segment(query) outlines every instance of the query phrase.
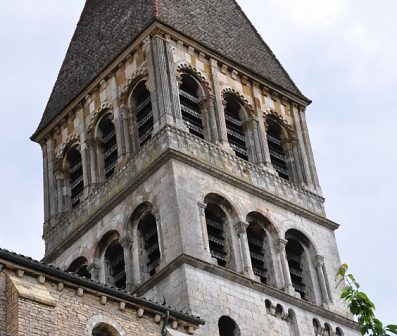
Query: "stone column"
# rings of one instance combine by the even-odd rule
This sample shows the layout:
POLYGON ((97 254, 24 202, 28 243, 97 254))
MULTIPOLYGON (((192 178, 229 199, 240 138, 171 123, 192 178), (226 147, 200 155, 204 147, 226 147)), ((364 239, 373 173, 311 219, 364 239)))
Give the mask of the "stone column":
POLYGON ((298 140, 295 138, 291 139, 287 139, 286 144, 288 156, 288 160, 290 165, 290 169, 288 169, 292 172, 293 176, 293 180, 297 183, 305 184, 304 183, 305 179, 302 170, 302 162, 301 158, 302 156, 299 150, 299 147, 298 140))
POLYGON ((121 105, 120 110, 122 118, 123 124, 123 131, 125 147, 126 154, 127 156, 131 154, 132 152, 132 135, 130 131, 132 122, 132 119, 130 111, 127 105, 121 105))
POLYGON ((87 267, 87 269, 90 273, 92 277, 92 281, 93 280, 104 283, 104 275, 102 280, 101 273, 102 273, 101 270, 102 270, 99 259, 95 258, 92 264, 87 267))
POLYGON ((95 184, 98 183, 97 168, 96 170, 97 165, 96 150, 96 143, 94 139, 89 139, 91 140, 87 140, 87 144, 89 153, 89 159, 90 165, 89 163, 90 168, 91 182, 91 184, 95 184))
POLYGON ((41 145, 42 150, 43 162, 43 180, 44 202, 44 222, 47 224, 51 217, 50 201, 50 197, 48 169, 48 161, 47 146, 45 142, 44 141, 41 145))
POLYGON ((123 120, 120 109, 119 96, 117 79, 114 73, 110 79, 112 91, 113 115, 114 119, 113 120, 115 128, 116 137, 118 152, 119 161, 123 159, 126 153, 125 140, 124 135, 123 120))
POLYGON ((214 105, 216 117, 216 125, 213 125, 213 127, 216 131, 216 137, 215 142, 220 145, 226 149, 231 150, 230 146, 228 142, 226 126, 224 111, 223 100, 219 83, 218 72, 218 67, 216 59, 210 59, 212 81, 214 92, 215 103, 214 105))
POLYGON ((303 137, 303 133, 301 125, 301 121, 299 115, 298 107, 296 104, 292 104, 292 114, 296 130, 296 136, 298 141, 299 149, 299 160, 302 164, 304 179, 301 183, 306 183, 308 187, 312 189, 314 188, 313 184, 312 175, 310 169, 307 152, 306 153, 306 148, 303 137))
POLYGON ((134 287, 133 274, 133 263, 132 265, 133 259, 132 246, 133 240, 129 236, 125 236, 120 240, 120 244, 123 248, 124 254, 125 269, 126 277, 126 290, 128 291, 132 291, 134 287))
POLYGON ((137 287, 140 283, 141 279, 140 270, 139 249, 139 241, 137 225, 133 227, 132 234, 132 241, 133 239, 132 246, 132 262, 131 260, 132 268, 132 285, 137 287))
POLYGON ((302 133, 305 146, 310 170, 311 171, 312 179, 314 186, 320 194, 322 193, 315 164, 314 159, 313 153, 307 126, 305 111, 303 108, 298 114, 300 118, 302 130, 302 133))
POLYGON ((207 227, 205 215, 205 210, 208 204, 199 202, 198 205, 199 214, 201 227, 203 248, 205 252, 205 257, 207 262, 213 263, 213 259, 212 258, 210 249, 209 242, 207 227))
POLYGON ((265 160, 266 160, 263 154, 261 143, 261 140, 258 127, 259 125, 259 121, 258 117, 254 116, 251 116, 247 124, 248 128, 248 130, 251 134, 250 138, 251 138, 253 142, 251 148, 253 156, 253 163, 254 163, 262 167, 265 167, 265 160))
POLYGON ((282 268, 284 281, 284 291, 291 295, 296 296, 296 292, 292 284, 292 283, 288 262, 286 252, 286 246, 288 242, 289 241, 281 238, 276 242, 276 247, 279 253, 280 260, 282 268))
POLYGON ((252 264, 249 247, 247 235, 246 231, 249 225, 248 223, 240 221, 236 224, 235 225, 235 229, 239 237, 241 249, 242 251, 243 260, 244 274, 249 277, 251 278, 255 278, 255 276, 253 270, 252 264))
POLYGON ((313 260, 314 265, 316 269, 317 274, 323 300, 323 305, 327 308, 330 303, 330 299, 328 293, 325 277, 323 268, 324 266, 324 257, 317 255, 313 260))
POLYGON ((148 69, 154 117, 154 133, 158 132, 164 125, 169 124, 173 125, 187 131, 182 119, 177 78, 176 77, 176 68, 172 53, 172 49, 169 36, 162 37, 163 31, 157 30, 151 40, 148 37, 145 41, 145 54, 148 61, 148 69))

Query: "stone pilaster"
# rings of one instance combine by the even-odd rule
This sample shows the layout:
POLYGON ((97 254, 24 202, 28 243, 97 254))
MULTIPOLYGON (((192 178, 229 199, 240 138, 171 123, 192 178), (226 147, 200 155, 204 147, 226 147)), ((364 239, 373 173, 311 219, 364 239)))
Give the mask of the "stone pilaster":
POLYGON ((252 263, 250 253, 247 235, 247 231, 246 231, 249 225, 248 223, 240 221, 236 224, 235 225, 235 229, 238 235, 240 243, 242 253, 243 261, 244 274, 249 277, 251 278, 255 278, 253 271, 252 263))
POLYGON ((225 118, 224 113, 223 99, 221 94, 221 90, 219 84, 218 71, 218 67, 217 62, 214 58, 210 60, 211 69, 212 81, 214 93, 215 103, 214 105, 216 117, 216 125, 212 125, 216 136, 215 139, 215 143, 225 148, 231 150, 228 142, 226 126, 225 118))
POLYGON ((49 207, 50 217, 53 217, 56 213, 56 207, 57 202, 56 198, 57 193, 57 189, 55 177, 55 153, 54 142, 51 138, 47 140, 47 145, 46 147, 47 151, 46 155, 47 163, 48 193, 49 199, 48 198, 49 204, 48 202, 49 207))
POLYGON ((303 171, 303 176, 304 180, 301 182, 306 184, 310 189, 314 189, 313 183, 312 176, 309 164, 308 157, 306 150, 306 148, 303 137, 303 133, 300 120, 298 107, 296 104, 292 104, 292 114, 294 121, 299 149, 299 155, 297 159, 301 162, 303 171))
POLYGON ((125 138, 124 133, 123 118, 120 109, 119 96, 117 79, 114 73, 110 79, 110 83, 112 90, 113 119, 115 129, 116 137, 118 152, 119 161, 125 157, 126 151, 125 138))
POLYGON ((306 150, 308 162, 312 177, 312 179, 314 186, 319 193, 322 194, 317 172, 314 160, 314 158, 307 125, 305 112, 302 108, 298 113, 301 122, 302 134, 306 150))
POLYGON ((48 223, 50 219, 51 215, 50 202, 50 189, 49 185, 48 164, 48 159, 47 146, 44 142, 43 144, 41 144, 43 160, 43 180, 44 202, 44 223, 48 223))
POLYGON ((173 58, 171 45, 168 38, 162 38, 162 31, 156 31, 151 39, 148 37, 145 41, 145 54, 148 61, 148 70, 152 103, 154 122, 154 133, 158 132, 164 125, 169 124, 174 125, 186 131, 187 130, 182 119, 179 95, 178 82, 176 76, 176 67, 173 58))

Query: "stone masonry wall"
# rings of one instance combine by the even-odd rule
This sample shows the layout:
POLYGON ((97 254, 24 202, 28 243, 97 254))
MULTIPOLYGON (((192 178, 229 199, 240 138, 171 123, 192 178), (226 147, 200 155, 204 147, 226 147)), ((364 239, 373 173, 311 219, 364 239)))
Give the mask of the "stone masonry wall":
POLYGON ((6 279, 4 274, 0 273, 0 333, 6 331, 6 279))
POLYGON ((16 277, 11 274, 0 273, 0 332, 6 332, 10 336, 73 336, 90 335, 94 327, 101 323, 105 323, 117 330, 120 336, 131 335, 159 336, 162 325, 161 319, 154 321, 154 315, 147 315, 133 307, 120 308, 120 303, 109 298, 105 299, 97 292, 91 292, 80 289, 68 287, 47 281, 43 284, 38 283, 37 279, 26 275, 22 277, 16 277), (7 276, 7 288, 3 285, 7 276), (5 320, 5 308, 7 321, 5 320))
POLYGON ((338 327, 343 331, 345 336, 355 336, 359 335, 358 331, 349 328, 295 306, 287 302, 282 301, 253 289, 209 272, 187 265, 183 265, 181 270, 176 270, 168 277, 157 283, 155 288, 145 293, 146 297, 156 300, 159 293, 177 299, 175 293, 169 287, 170 279, 174 278, 175 272, 186 275, 185 281, 188 286, 187 293, 178 291, 178 296, 188 297, 189 304, 191 313, 200 315, 206 322, 196 334, 202 336, 218 335, 218 321, 221 316, 228 316, 236 322, 240 329, 241 335, 248 336, 268 335, 273 336, 305 336, 316 335, 313 325, 313 319, 317 319, 323 327, 326 323, 330 325, 333 331, 338 327), (266 300, 270 303, 270 307, 266 307, 266 300))

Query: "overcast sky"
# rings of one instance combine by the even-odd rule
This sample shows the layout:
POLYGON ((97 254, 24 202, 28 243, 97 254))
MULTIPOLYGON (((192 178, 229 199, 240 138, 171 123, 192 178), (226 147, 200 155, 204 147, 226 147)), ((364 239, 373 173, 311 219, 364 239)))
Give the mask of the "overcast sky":
MULTIPOLYGON (((397 240, 397 223, 395 217, 397 185, 395 175, 397 171, 396 137, 397 45, 397 2, 393 0, 238 0, 260 33, 305 95, 314 100, 307 112, 310 132, 321 183, 325 197, 328 217, 342 225, 337 234, 342 261, 349 263, 354 273, 377 306, 379 317, 389 323, 397 323, 397 240)), ((44 248, 41 238, 43 217, 42 202, 42 161, 40 147, 29 140, 41 117, 83 5, 84 0, 15 0, 1 1, 0 22, 0 96, 1 100, 0 151, 2 156, 0 170, 0 246, 39 259, 43 256, 44 248)))

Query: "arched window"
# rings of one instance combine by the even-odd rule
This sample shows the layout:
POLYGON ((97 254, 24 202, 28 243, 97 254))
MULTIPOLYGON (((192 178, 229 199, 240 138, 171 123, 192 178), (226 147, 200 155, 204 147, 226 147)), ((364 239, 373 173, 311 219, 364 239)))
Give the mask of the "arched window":
POLYGON ((289 239, 286 248, 286 252, 291 276, 292 284, 296 291, 300 294, 302 299, 306 299, 306 284, 304 280, 303 267, 303 262, 304 264, 303 258, 304 250, 300 242, 294 239, 289 239))
POLYGON ((272 236, 276 231, 268 219, 258 212, 252 212, 247 215, 247 222, 249 225, 247 229, 247 236, 253 270, 254 274, 260 278, 261 282, 272 285, 276 285, 274 275, 275 272, 271 252, 270 243, 273 239, 272 236))
POLYGON ((104 257, 105 263, 105 269, 106 283, 114 286, 118 288, 125 289, 126 287, 126 275, 125 270, 124 251, 118 240, 115 240, 109 244, 109 245, 106 249, 104 257))
POLYGON ((234 320, 227 316, 223 316, 219 319, 218 323, 219 333, 220 336, 240 336, 241 334, 240 330, 238 326, 234 320))
POLYGON ((230 145, 235 152, 236 156, 248 161, 248 154, 246 142, 246 138, 244 130, 242 126, 242 120, 241 115, 243 107, 238 98, 230 94, 225 94, 224 98, 225 102, 225 107, 224 111, 227 133, 228 140, 230 145))
POLYGON ((313 319, 313 326, 315 331, 315 335, 320 335, 322 330, 320 322, 319 323, 318 319, 313 319))
POLYGON ((81 155, 77 147, 73 147, 68 153, 66 158, 67 168, 70 190, 71 202, 72 208, 76 207, 80 203, 80 199, 83 193, 84 189, 82 162, 81 155))
POLYGON ((203 125, 202 114, 199 106, 200 98, 200 89, 199 85, 195 79, 188 75, 182 74, 181 84, 179 92, 180 92, 180 99, 181 105, 182 117, 190 133, 204 139, 204 129, 203 125))
POLYGON ((327 323, 325 323, 324 327, 324 331, 323 335, 326 336, 331 336, 332 330, 331 326, 327 323))
POLYGON ((94 328, 92 332, 92 336, 119 336, 119 334, 115 328, 109 325, 104 323, 100 323, 94 328))
POLYGON ((86 258, 84 257, 79 257, 71 263, 72 264, 68 267, 67 272, 71 272, 75 273, 80 276, 83 277, 90 279, 91 279, 91 275, 87 268, 88 267, 88 263, 86 258))
POLYGON ((140 258, 140 271, 142 275, 148 274, 149 276, 153 276, 156 272, 156 268, 159 264, 160 260, 160 252, 159 239, 156 220, 155 216, 150 212, 146 212, 141 218, 138 225, 139 242, 140 258))
POLYGON ((217 260, 218 265, 226 267, 229 259, 228 254, 228 244, 225 233, 225 228, 224 227, 227 220, 227 217, 223 210, 218 206, 211 203, 207 205, 205 211, 206 225, 207 229, 209 244, 211 256, 217 260))
POLYGON ((138 141, 140 146, 144 145, 151 137, 152 135, 154 121, 153 116, 151 100, 150 92, 146 89, 146 82, 142 81, 135 87, 132 95, 133 103, 136 116, 136 126, 138 134, 138 141))
POLYGON ((343 336, 344 335, 342 329, 338 327, 336 329, 336 336, 343 336))
POLYGON ((282 129, 278 122, 272 118, 268 118, 267 142, 270 153, 271 162, 274 168, 280 177, 288 180, 290 179, 287 162, 287 155, 285 150, 283 146, 283 136, 282 129))
POLYGON ((115 127, 112 121, 106 115, 100 122, 98 126, 101 143, 102 151, 104 166, 104 173, 106 179, 110 178, 114 173, 117 162, 118 156, 115 127))

